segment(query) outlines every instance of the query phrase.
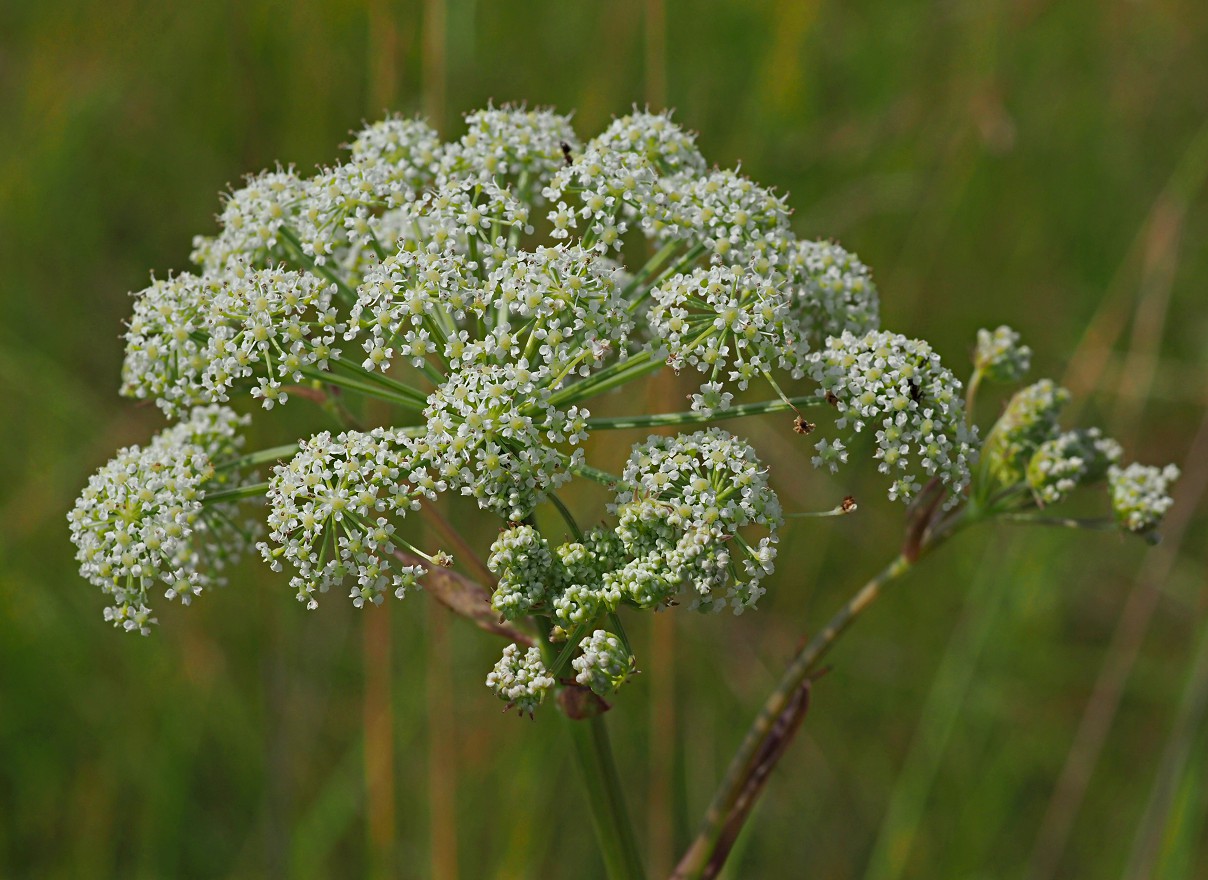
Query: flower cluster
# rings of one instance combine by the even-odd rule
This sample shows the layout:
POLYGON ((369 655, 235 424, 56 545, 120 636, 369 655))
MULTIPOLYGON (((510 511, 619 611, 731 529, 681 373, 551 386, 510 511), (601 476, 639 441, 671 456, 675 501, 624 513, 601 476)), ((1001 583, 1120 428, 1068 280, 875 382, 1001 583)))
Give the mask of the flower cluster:
POLYGON ((581 641, 579 648, 581 653, 570 663, 576 672, 575 681, 603 697, 615 692, 626 682, 634 667, 633 655, 619 638, 606 630, 598 629, 581 641))
POLYGON ((122 394, 155 400, 169 416, 195 404, 227 401, 232 386, 255 379, 253 394, 268 408, 287 399, 282 381, 299 382, 308 368, 324 370, 339 351, 333 347, 343 327, 332 304, 333 286, 312 274, 275 268, 254 270, 238 263, 219 273, 202 276, 183 274, 156 282, 136 296, 134 315, 127 329, 122 394))
POLYGON ((623 350, 632 325, 616 282, 618 269, 579 245, 563 245, 510 254, 482 279, 476 263, 454 250, 399 251, 370 271, 359 288, 347 339, 364 336, 365 369, 386 369, 397 352, 418 368, 434 353, 453 369, 483 363, 508 364, 522 359, 537 361, 558 372, 594 367, 615 347, 623 350), (468 329, 451 329, 467 320, 494 325, 481 339, 471 339, 468 329))
MULTIPOLYGON (((809 374, 819 385, 818 394, 832 404, 840 414, 835 426, 858 433, 869 427, 875 431, 878 470, 895 478, 889 492, 890 498, 910 500, 921 487, 920 473, 941 479, 952 494, 949 502, 955 503, 970 478, 970 467, 976 455, 976 432, 967 426, 960 384, 926 342, 876 330, 859 337, 849 331, 828 339, 825 349, 811 355, 809 374)), ((819 442, 814 464, 834 468, 847 457, 841 440, 819 442)))
POLYGON ((978 330, 973 360, 976 372, 991 381, 1005 383, 1018 381, 1030 369, 1032 351, 1028 346, 1020 344, 1020 335, 1009 326, 1003 325, 992 331, 983 328, 978 330))
POLYGON ((234 457, 243 442, 236 430, 247 421, 223 406, 196 408, 182 421, 154 437, 146 447, 132 446, 119 450, 117 456, 93 475, 68 517, 72 539, 76 546, 81 575, 108 594, 113 604, 105 610, 105 618, 123 629, 147 634, 154 619, 149 603, 153 584, 159 580, 166 588, 164 596, 187 604, 206 588, 223 582, 222 570, 242 553, 248 543, 233 503, 206 503, 206 494, 238 484, 238 472, 217 469, 215 464, 234 457))
POLYGON ((713 428, 691 434, 672 437, 653 436, 635 447, 625 467, 614 507, 619 521, 617 532, 628 560, 607 578, 629 600, 640 607, 659 607, 673 601, 684 586, 688 588, 699 608, 717 610, 730 606, 736 614, 753 605, 764 591, 760 581, 773 571, 776 548, 776 530, 782 522, 781 506, 751 446, 721 429, 713 428), (752 546, 739 532, 749 526, 760 526, 771 532, 752 546))
MULTIPOLYGON (((300 601, 316 608, 315 594, 353 579, 350 595, 356 606, 380 603, 388 589, 400 598, 426 570, 418 564, 400 564, 395 554, 398 541, 394 521, 419 508, 422 498, 434 498, 445 485, 431 475, 414 440, 396 430, 376 429, 367 433, 347 432, 334 438, 325 431, 304 442, 290 462, 275 467, 268 491, 270 532, 267 540, 257 545, 263 558, 278 572, 286 561, 298 572, 290 579, 300 601)), ((443 556, 433 559, 439 564, 449 564, 443 556)))
POLYGON ((513 521, 523 520, 550 491, 570 479, 569 470, 583 461, 583 450, 577 447, 569 456, 554 447, 560 445, 576 446, 586 439, 586 411, 574 406, 564 409, 550 403, 551 389, 556 387, 556 378, 547 366, 529 370, 522 361, 518 364, 465 367, 432 393, 424 413, 428 423, 423 448, 447 485, 475 498, 480 506, 513 521))
POLYGON ((1067 432, 1041 443, 1029 460, 1026 471, 1026 482, 1040 505, 1051 505, 1061 501, 1080 485, 1099 481, 1107 474, 1109 466, 1115 465, 1121 459, 1122 449, 1117 442, 1103 435, 1097 427, 1067 432))
POLYGON ((730 266, 714 266, 675 276, 655 289, 648 318, 653 336, 666 350, 666 361, 676 369, 686 363, 709 377, 699 393, 693 397, 693 409, 706 412, 728 409, 732 394, 723 390, 722 380, 728 380, 744 391, 752 379, 761 377, 774 368, 786 369, 797 379, 803 374, 803 363, 808 349, 804 334, 790 316, 791 291, 772 277, 730 266))
POLYGON ((1178 478, 1180 471, 1174 464, 1161 468, 1133 463, 1124 468, 1112 465, 1108 471, 1111 505, 1117 519, 1123 528, 1135 533, 1147 533, 1155 530, 1173 503, 1168 487, 1178 478))
POLYGON ((1069 399, 1069 392, 1047 379, 1043 379, 1015 393, 988 437, 983 449, 987 470, 994 482, 1003 487, 1013 486, 1025 479, 1029 463, 1042 444, 1057 437, 1059 433, 1058 418, 1061 410, 1069 399))
MULTIPOLYGON (((744 413, 788 410, 812 393, 836 409, 839 435, 818 440, 812 463, 833 469, 850 456, 853 434, 872 433, 879 470, 891 478, 890 498, 911 499, 929 478, 944 483, 949 508, 962 502, 978 450, 977 433, 967 424, 961 384, 926 343, 881 330, 879 296, 869 268, 837 243, 796 239, 786 198, 731 169, 710 168, 690 134, 664 113, 634 111, 584 143, 566 116, 545 108, 490 107, 466 116, 464 135, 446 143, 424 121, 393 116, 356 132, 342 161, 308 175, 280 166, 249 178, 223 201, 217 235, 195 240, 196 273, 173 274, 138 292, 127 331, 122 393, 153 400, 177 423, 143 447, 129 447, 92 478, 69 518, 82 573, 111 597, 107 617, 126 629, 147 631, 152 584, 185 601, 219 580, 223 564, 252 540, 236 523, 233 499, 264 491, 268 502, 268 536, 255 546, 309 608, 334 585, 361 608, 410 591, 428 566, 450 564, 448 554, 416 550, 401 534, 404 517, 443 492, 462 493, 505 522, 487 560, 498 579, 490 607, 508 622, 534 617, 563 647, 507 648, 486 682, 502 699, 530 715, 569 669, 577 684, 602 696, 614 693, 636 668, 618 612, 675 605, 739 613, 755 605, 774 566, 782 510, 752 446, 717 427, 638 443, 617 478, 586 465, 588 431, 653 423, 641 414, 591 419, 587 401, 666 366, 700 374, 691 414, 659 414, 653 424, 686 424, 733 410, 735 395, 767 387, 777 399, 748 406, 744 413), (219 404, 243 392, 270 409, 301 383, 332 419, 406 426, 318 433, 277 464, 267 485, 251 485, 237 467, 241 418, 219 404), (535 526, 534 510, 576 473, 611 487, 610 522, 584 531, 559 503, 573 537, 555 545, 535 526)), ((1120 447, 1094 429, 1060 434, 1056 415, 1067 394, 1046 380, 1018 393, 988 437, 973 503, 1006 498, 999 512, 1060 502, 1077 486, 1107 476, 1117 518, 1129 531, 1150 532, 1166 510, 1174 468, 1119 467, 1120 447)), ((982 380, 1015 381, 1026 371, 1031 354, 1011 329, 979 331, 970 396, 982 380)), ((254 454, 255 461, 275 460, 278 449, 254 454)))
POLYGON ((603 613, 614 611, 624 598, 608 575, 624 562, 624 550, 615 532, 601 528, 591 530, 579 541, 568 541, 552 549, 542 534, 530 525, 522 524, 503 530, 491 547, 487 566, 500 577, 492 598, 492 606, 504 619, 515 620, 534 613, 546 613, 564 626, 571 627, 590 623, 603 613))
POLYGON ((521 714, 532 715, 543 700, 546 693, 556 682, 550 677, 542 660, 539 647, 531 647, 525 652, 515 643, 506 646, 499 661, 487 676, 486 683, 510 707, 515 706, 521 714))
POLYGON ((849 332, 858 337, 879 328, 879 297, 869 269, 856 256, 835 243, 827 241, 798 241, 791 245, 783 259, 791 286, 791 311, 799 322, 800 331, 811 346, 820 347, 827 338, 849 332))

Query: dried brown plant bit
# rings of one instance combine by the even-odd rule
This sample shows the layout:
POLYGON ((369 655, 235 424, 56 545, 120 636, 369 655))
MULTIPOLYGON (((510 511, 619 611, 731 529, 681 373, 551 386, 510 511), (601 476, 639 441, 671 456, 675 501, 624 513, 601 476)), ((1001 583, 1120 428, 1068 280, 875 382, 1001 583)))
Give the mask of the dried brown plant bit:
POLYGON ((809 422, 802 416, 799 413, 794 420, 793 427, 795 433, 805 436, 810 434, 817 428, 816 424, 809 422))
POLYGON ((857 504, 853 496, 848 495, 843 500, 841 504, 841 510, 845 513, 854 512, 857 508, 857 504))

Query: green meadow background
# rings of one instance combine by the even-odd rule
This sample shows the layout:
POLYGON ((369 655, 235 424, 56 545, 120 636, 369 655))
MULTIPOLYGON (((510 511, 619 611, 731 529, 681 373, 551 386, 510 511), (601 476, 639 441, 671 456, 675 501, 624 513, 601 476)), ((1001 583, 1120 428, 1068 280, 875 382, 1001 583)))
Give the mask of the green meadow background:
MULTIPOLYGON (((127 293, 186 263, 192 234, 213 230, 220 192, 244 174, 277 163, 331 163, 350 129, 388 109, 427 113, 455 138, 461 114, 494 99, 571 109, 585 137, 636 104, 671 105, 710 159, 791 193, 798 234, 835 237, 875 269, 887 328, 927 338, 962 373, 976 328, 1010 322, 1036 350, 1034 375, 1057 376, 1077 393, 1069 418, 1108 426, 1136 459, 1185 467, 1164 543, 1153 549, 1112 534, 985 528, 945 548, 887 594, 837 648, 802 728, 732 857, 729 878, 1191 878, 1208 876, 1208 592, 1204 496, 1208 467, 1208 10, 1200 0, 948 0, 944 3, 679 0, 476 2, 472 0, 207 0, 203 2, 0 0, 0 878, 601 877, 587 813, 556 713, 528 722, 506 714, 481 682, 502 646, 419 595, 368 614, 333 595, 311 614, 255 559, 189 609, 165 606, 151 638, 128 637, 103 623, 101 595, 76 576, 64 515, 89 475, 121 445, 143 441, 163 424, 156 410, 117 397, 127 293)), ((608 720, 652 876, 667 875, 748 722, 797 642, 896 552, 903 516, 864 467, 820 476, 782 417, 748 424, 788 509, 819 510, 851 492, 861 509, 843 520, 799 520, 786 530, 779 572, 759 610, 736 619, 678 613, 631 622, 644 673, 620 695, 608 720)), ((266 446, 316 426, 303 403, 259 419, 254 440, 266 446)), ((465 505, 450 509, 484 547, 494 527, 465 505)), ((633 433, 595 441, 604 462, 621 462, 633 433)), ((596 518, 600 498, 587 491, 567 497, 583 518, 596 518)), ((1001 403, 994 392, 981 403, 983 425, 1001 403)))

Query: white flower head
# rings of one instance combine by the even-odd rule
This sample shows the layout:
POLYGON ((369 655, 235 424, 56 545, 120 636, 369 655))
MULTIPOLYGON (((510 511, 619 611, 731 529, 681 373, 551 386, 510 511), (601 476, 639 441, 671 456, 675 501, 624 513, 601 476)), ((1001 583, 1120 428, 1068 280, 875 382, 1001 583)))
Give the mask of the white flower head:
POLYGON ((206 494, 238 483, 238 472, 216 470, 215 463, 235 456, 242 442, 236 430, 248 420, 221 406, 194 409, 185 420, 155 436, 146 447, 129 446, 92 476, 68 517, 81 575, 104 591, 114 603, 105 610, 105 618, 124 630, 147 634, 155 619, 150 605, 153 586, 157 581, 165 587, 165 597, 188 603, 206 588, 223 583, 223 569, 241 555, 247 544, 234 503, 206 504, 206 494))
POLYGON ((835 243, 827 241, 797 241, 790 245, 783 258, 791 287, 791 311, 799 320, 802 332, 813 347, 821 346, 827 337, 849 332, 857 336, 879 329, 879 298, 870 270, 854 255, 835 243))
POLYGON ((136 296, 134 315, 127 329, 122 394, 154 399, 169 416, 191 405, 227 401, 233 388, 255 382, 251 394, 269 408, 288 399, 283 385, 300 382, 306 369, 326 370, 329 359, 340 355, 334 346, 343 328, 332 304, 333 286, 312 274, 275 268, 255 270, 234 263, 226 271, 201 277, 185 274, 156 282, 136 296))
POLYGON ((563 409, 550 404, 550 393, 558 387, 557 374, 542 365, 530 370, 523 359, 517 363, 464 366, 429 396, 425 415, 429 429, 424 441, 434 467, 449 486, 475 498, 480 506, 513 521, 521 521, 552 490, 570 479, 569 469, 583 459, 582 443, 586 438, 587 411, 574 406, 563 409), (558 450, 559 445, 575 447, 570 455, 558 450))
MULTIPOLYGON (((819 396, 825 397, 838 411, 837 427, 858 433, 868 429, 875 433, 878 470, 894 478, 889 497, 908 501, 921 487, 921 475, 939 478, 950 489, 950 503, 955 503, 970 480, 970 467, 976 456, 976 433, 966 425, 960 381, 944 367, 926 342, 887 332, 873 331, 861 336, 847 332, 829 339, 824 349, 811 355, 810 375, 819 385, 819 396)), ((816 462, 832 467, 846 457, 839 443, 824 447, 820 442, 816 462)))
POLYGON ((499 108, 491 107, 471 113, 465 117, 467 132, 457 143, 448 145, 441 157, 439 171, 442 179, 457 179, 479 183, 492 182, 515 191, 518 197, 531 205, 557 170, 565 164, 566 151, 577 149, 578 139, 571 126, 570 118, 549 108, 528 109, 523 106, 506 105, 499 108))
POLYGON ((1002 383, 1018 381, 1030 368, 1032 351, 1029 347, 1020 343, 1020 335, 1009 326, 1003 325, 992 331, 983 328, 978 330, 976 347, 973 358, 975 369, 989 380, 1002 383))
POLYGON ((1048 505, 1060 502, 1079 486, 1102 479, 1110 466, 1118 462, 1122 454, 1121 446, 1096 428, 1066 432, 1041 444, 1033 454, 1027 466, 1026 480, 1039 504, 1048 505))
POLYGON ((682 587, 688 587, 698 608, 718 610, 729 605, 737 614, 753 605, 764 591, 760 581, 773 570, 777 529, 783 520, 778 498, 767 482, 767 475, 749 444, 720 429, 712 428, 691 434, 668 437, 654 436, 635 446, 623 472, 614 507, 619 519, 617 531, 627 557, 624 565, 605 575, 604 581, 640 607, 659 607, 674 599, 682 587), (739 532, 756 525, 770 532, 753 546, 739 532))
POLYGON ((787 371, 796 378, 802 377, 808 349, 804 331, 793 313, 790 296, 781 276, 763 274, 738 266, 711 266, 671 277, 652 291, 653 300, 648 314, 653 352, 665 356, 672 368, 691 367, 709 377, 693 401, 693 409, 706 412, 727 409, 731 395, 722 392, 723 381, 742 391, 754 380, 774 369, 787 371))
POLYGON ((521 714, 532 715, 544 699, 546 692, 556 684, 542 661, 539 647, 531 647, 526 651, 514 643, 506 646, 500 659, 486 678, 486 683, 500 699, 505 701, 509 708, 516 707, 521 714))
POLYGON ((582 640, 579 645, 581 653, 570 662, 576 673, 575 682, 590 689, 603 698, 616 692, 627 680, 634 668, 634 658, 619 637, 605 630, 598 629, 582 640))
POLYGON ((1173 464, 1161 468, 1133 463, 1123 468, 1113 465, 1108 470, 1111 505, 1117 519, 1123 528, 1135 533, 1150 533, 1156 529, 1174 502, 1169 493, 1169 487, 1180 475, 1179 468, 1173 464))
POLYGON ((247 263, 256 266, 265 266, 276 262, 282 231, 296 215, 306 196, 306 182, 291 169, 278 169, 248 176, 244 186, 230 193, 219 216, 221 231, 213 238, 198 236, 194 241, 193 262, 207 272, 219 272, 232 262, 247 263))
POLYGON ((1029 462, 1044 443, 1057 437, 1060 432, 1058 418, 1061 410, 1069 398, 1069 392, 1048 379, 1043 379, 1022 389, 1013 396, 987 438, 983 451, 989 473, 998 485, 1005 487, 1014 485, 1024 480, 1029 462))
MULTIPOLYGON (((365 433, 349 431, 333 438, 327 431, 308 439, 290 461, 275 467, 268 493, 270 534, 258 547, 263 558, 278 572, 286 562, 296 571, 290 583, 310 609, 317 606, 316 595, 351 580, 350 598, 357 607, 381 603, 388 590, 401 598, 426 570, 420 565, 402 565, 394 554, 400 541, 396 534, 396 522, 444 489, 444 483, 432 475, 416 441, 399 432, 380 428, 365 433)), ((442 553, 433 559, 439 564, 448 564, 442 553)))

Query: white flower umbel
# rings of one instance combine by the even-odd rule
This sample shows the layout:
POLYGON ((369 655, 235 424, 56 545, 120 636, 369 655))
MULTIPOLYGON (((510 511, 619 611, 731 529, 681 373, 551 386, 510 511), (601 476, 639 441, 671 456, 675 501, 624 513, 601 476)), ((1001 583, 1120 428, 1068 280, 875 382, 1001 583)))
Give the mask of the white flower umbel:
MULTIPOLYGON (((824 349, 812 355, 809 374, 819 385, 819 393, 838 409, 837 427, 858 433, 870 427, 876 435, 878 470, 895 478, 889 492, 890 499, 910 500, 921 487, 920 474, 940 478, 950 491, 950 503, 955 503, 970 480, 970 466, 976 455, 976 431, 966 426, 960 381, 945 367, 926 342, 887 332, 876 331, 860 336, 847 332, 828 340, 824 349)), ((846 457, 843 447, 837 442, 828 447, 818 444, 818 461, 834 469, 846 457)))
POLYGON ((576 673, 575 682, 590 689, 598 695, 604 697, 616 692, 626 681, 634 668, 634 658, 619 638, 606 630, 598 629, 580 641, 581 654, 570 662, 576 673))
POLYGON ((1102 479, 1109 467, 1119 461, 1122 454, 1121 446, 1096 428, 1069 431, 1041 444, 1028 463, 1026 474, 1027 483, 1039 505, 1050 505, 1060 502, 1079 486, 1102 479))
POLYGON ((674 369, 689 365, 708 377, 699 394, 693 397, 693 410, 708 412, 727 409, 731 395, 722 391, 723 382, 745 391, 750 382, 773 369, 787 370, 795 378, 801 378, 808 347, 803 329, 792 313, 790 293, 779 276, 763 274, 736 266, 715 266, 673 276, 652 291, 653 301, 648 314, 654 355, 663 355, 674 369))
MULTIPOLYGON (((398 543, 395 522, 420 506, 422 498, 434 498, 445 486, 431 474, 415 441, 396 431, 378 428, 366 433, 348 431, 334 438, 325 431, 302 443, 299 452, 288 462, 275 467, 268 491, 270 535, 257 546, 274 570, 281 570, 285 561, 298 572, 290 579, 300 601, 317 608, 316 595, 352 579, 350 597, 358 608, 368 603, 380 604, 389 589, 400 599, 426 570, 420 565, 402 565, 394 555, 398 543)), ((428 558, 437 565, 447 565, 451 561, 444 553, 428 558)))
POLYGON ((441 148, 437 133, 424 121, 393 116, 368 126, 357 134, 350 146, 351 157, 345 162, 322 170, 305 182, 305 194, 290 221, 292 230, 303 253, 321 266, 333 259, 341 263, 352 248, 393 246, 394 240, 380 241, 376 233, 381 230, 374 222, 381 212, 408 204, 434 180, 434 164, 441 148))
POLYGON ((751 446, 721 429, 713 428, 691 434, 668 437, 654 436, 635 446, 625 468, 614 506, 619 520, 617 531, 629 561, 604 576, 604 581, 640 607, 657 607, 669 603, 685 585, 700 608, 717 610, 730 605, 736 614, 753 605, 764 591, 760 581, 774 569, 776 530, 783 520, 779 503, 751 446), (760 526, 771 532, 752 546, 739 532, 749 526, 760 526))
POLYGON ((136 296, 135 311, 127 331, 122 393, 129 396, 154 399, 169 416, 193 404, 227 401, 232 388, 255 381, 251 394, 269 408, 288 399, 282 384, 301 381, 304 368, 326 369, 329 359, 340 355, 334 345, 342 328, 332 303, 333 286, 311 274, 280 269, 251 270, 236 264, 224 272, 200 277, 184 274, 156 282, 136 296))
POLYGON ((492 596, 492 607, 506 619, 513 620, 535 613, 548 614, 567 627, 592 622, 600 613, 616 610, 623 597, 616 585, 608 582, 605 576, 624 561, 624 548, 618 536, 610 530, 599 528, 589 531, 580 542, 566 542, 552 551, 545 538, 532 526, 522 523, 503 530, 491 547, 487 565, 498 577, 498 585, 492 596))
POLYGON ((232 262, 247 263, 256 266, 267 266, 276 262, 283 228, 297 215, 307 195, 306 182, 291 169, 278 169, 248 176, 246 185, 227 195, 219 220, 221 231, 216 237, 197 236, 194 240, 194 250, 191 256, 192 262, 207 272, 219 272, 232 262))
POLYGON ((631 114, 614 120, 603 133, 592 139, 588 146, 602 154, 634 154, 643 157, 663 176, 680 174, 697 175, 705 173, 706 163, 696 146, 696 135, 683 129, 671 120, 672 112, 653 113, 646 111, 637 111, 631 114))
POLYGON ((1112 465, 1108 471, 1111 504, 1116 517, 1123 528, 1135 533, 1147 533, 1156 529, 1174 501, 1169 494, 1169 487, 1180 475, 1179 467, 1168 465, 1162 468, 1134 463, 1122 468, 1112 465))
POLYGON ((786 199, 755 183, 734 170, 724 169, 702 174, 681 175, 662 187, 664 192, 651 216, 664 237, 702 245, 714 263, 721 265, 745 264, 766 254, 769 250, 776 252, 787 248, 794 239, 788 225, 789 215, 786 199))
POLYGON ((510 364, 522 359, 545 364, 555 375, 570 370, 596 367, 614 350, 624 350, 632 324, 617 285, 618 266, 575 244, 515 252, 482 278, 474 263, 458 251, 400 251, 369 272, 359 290, 348 338, 364 335, 365 369, 385 369, 396 353, 418 367, 435 354, 452 369, 475 364, 510 364), (480 338, 471 338, 471 330, 486 329, 480 338))
POLYGON ((519 645, 513 643, 506 646, 500 659, 486 678, 486 683, 498 697, 506 702, 509 708, 516 707, 520 713, 531 716, 544 699, 546 693, 555 683, 542 662, 540 648, 530 647, 525 653, 519 645))
POLYGON ((992 331, 983 328, 978 330, 976 346, 973 359, 975 369, 979 374, 992 381, 1004 383, 1018 381, 1030 368, 1032 351, 1028 346, 1020 344, 1020 335, 1010 327, 1003 325, 992 331))
POLYGON ((549 491, 570 479, 569 469, 584 460, 581 447, 567 455, 554 447, 567 445, 578 447, 587 436, 586 423, 588 412, 573 406, 564 410, 549 404, 550 391, 558 386, 558 377, 545 367, 529 368, 523 362, 463 367, 431 394, 424 412, 428 427, 426 442, 434 466, 449 486, 475 498, 481 508, 491 510, 512 521, 523 520, 549 491))
POLYGON ((147 634, 154 619, 150 605, 153 584, 159 580, 166 588, 164 596, 187 603, 206 588, 223 582, 222 569, 241 554, 247 542, 234 504, 203 504, 207 493, 237 483, 237 473, 216 471, 214 462, 233 457, 243 442, 236 430, 247 421, 225 407, 197 408, 183 421, 154 437, 146 447, 132 446, 119 450, 117 456, 93 475, 68 517, 82 576, 103 590, 114 602, 105 611, 105 618, 124 630, 147 634))
POLYGON ((835 243, 826 241, 799 241, 791 244, 782 259, 789 277, 791 312, 800 322, 800 331, 812 347, 820 347, 827 337, 840 335, 845 332, 860 336, 879 328, 879 298, 870 270, 854 255, 835 243))
POLYGON ((467 114, 465 120, 467 131, 459 141, 446 147, 440 159, 439 173, 442 179, 458 179, 481 184, 489 181, 513 191, 525 202, 532 203, 557 170, 565 164, 565 151, 578 149, 578 138, 570 125, 570 118, 549 108, 528 109, 522 106, 506 106, 497 108, 492 107, 467 114))

